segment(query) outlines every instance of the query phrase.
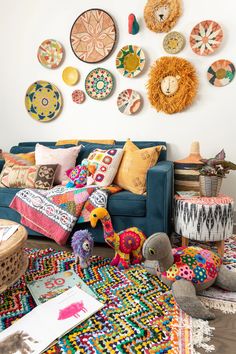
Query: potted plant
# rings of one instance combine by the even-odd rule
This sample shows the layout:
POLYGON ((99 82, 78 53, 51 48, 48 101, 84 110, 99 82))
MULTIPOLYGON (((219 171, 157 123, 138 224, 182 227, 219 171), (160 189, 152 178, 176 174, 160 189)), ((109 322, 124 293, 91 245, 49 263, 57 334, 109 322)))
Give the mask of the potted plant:
POLYGON ((222 179, 226 177, 230 170, 236 170, 236 164, 225 160, 225 153, 223 148, 214 158, 206 159, 200 159, 205 164, 199 169, 200 177, 199 179, 200 183, 200 195, 202 196, 213 197, 218 196, 222 183, 222 179))

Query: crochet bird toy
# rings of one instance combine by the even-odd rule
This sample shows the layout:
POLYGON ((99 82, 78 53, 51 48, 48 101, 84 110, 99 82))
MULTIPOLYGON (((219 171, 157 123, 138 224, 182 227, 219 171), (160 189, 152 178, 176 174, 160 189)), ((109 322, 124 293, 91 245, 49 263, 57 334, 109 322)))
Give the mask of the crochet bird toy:
POLYGON ((111 265, 117 266, 121 269, 128 268, 130 264, 139 264, 142 259, 142 247, 146 237, 142 231, 135 227, 132 227, 116 233, 113 228, 112 223, 110 216, 108 212, 105 208, 95 208, 90 215, 90 222, 92 227, 96 227, 98 221, 100 220, 102 224, 104 233, 104 238, 107 243, 115 250, 115 255, 112 261, 111 260, 111 265))

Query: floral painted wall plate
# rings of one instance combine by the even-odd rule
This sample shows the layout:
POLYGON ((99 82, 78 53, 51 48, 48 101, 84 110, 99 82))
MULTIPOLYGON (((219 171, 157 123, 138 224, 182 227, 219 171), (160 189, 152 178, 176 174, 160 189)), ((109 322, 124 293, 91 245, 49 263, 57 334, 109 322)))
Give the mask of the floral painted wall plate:
POLYGON ((70 41, 72 49, 75 55, 82 61, 89 63, 96 63, 100 62, 106 58, 112 51, 115 44, 116 38, 116 29, 115 24, 112 18, 108 13, 103 10, 99 9, 91 9, 82 13, 75 21, 72 27, 70 35, 70 41))
POLYGON ((53 69, 58 67, 62 61, 64 53, 64 51, 62 45, 57 41, 53 39, 48 39, 44 41, 43 41, 39 47, 38 50, 37 56, 40 63, 44 66, 48 68, 53 69))
POLYGON ((213 21, 209 20, 207 21, 203 21, 196 25, 193 29, 190 35, 190 44, 192 49, 195 53, 199 55, 206 56, 213 53, 220 45, 223 39, 223 31, 219 24, 213 21))
POLYGON ((45 81, 37 81, 32 84, 28 89, 26 93, 25 100, 25 105, 27 110, 32 117, 36 120, 43 122, 47 122, 52 120, 57 117, 62 107, 62 98, 60 92, 56 86, 49 82, 45 81))
POLYGON ((108 97, 111 93, 113 89, 114 83, 113 75, 107 70, 103 68, 97 68, 93 70, 87 75, 85 82, 85 89, 87 94, 92 98, 96 100, 102 100, 108 97))
POLYGON ((214 62, 209 68, 207 73, 207 77, 210 83, 215 86, 220 87, 224 86, 230 83, 233 79, 235 75, 235 67, 231 61, 222 59, 214 62))
POLYGON ((145 65, 145 56, 143 50, 139 47, 132 45, 127 45, 122 48, 117 55, 116 60, 116 67, 123 76, 130 78, 134 77, 140 74, 143 69, 145 65))
POLYGON ((175 31, 168 33, 164 38, 163 43, 163 47, 166 52, 170 54, 176 54, 178 53, 184 48, 185 44, 185 38, 181 33, 175 31))
POLYGON ((73 102, 77 103, 78 104, 82 104, 85 100, 85 93, 81 90, 74 90, 72 93, 72 98, 73 102))
POLYGON ((63 81, 68 85, 72 86, 76 84, 78 82, 79 78, 79 73, 77 69, 69 66, 64 69, 62 75, 63 81))
POLYGON ((141 98, 140 94, 136 91, 131 89, 126 89, 120 93, 117 99, 117 105, 120 112, 126 114, 126 115, 130 115, 134 114, 138 112, 141 106, 141 98))

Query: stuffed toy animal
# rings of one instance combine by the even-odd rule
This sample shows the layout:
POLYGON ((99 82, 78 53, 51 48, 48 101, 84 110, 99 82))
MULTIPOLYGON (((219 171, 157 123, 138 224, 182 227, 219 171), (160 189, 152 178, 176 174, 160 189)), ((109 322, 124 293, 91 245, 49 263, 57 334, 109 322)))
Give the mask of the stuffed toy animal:
POLYGON ((169 238, 165 233, 156 233, 149 237, 145 242, 143 246, 143 255, 146 260, 143 265, 149 272, 153 274, 153 268, 151 265, 151 261, 155 262, 158 261, 158 265, 157 274, 166 285, 172 288, 173 295, 180 308, 192 317, 208 320, 214 319, 215 315, 207 309, 197 297, 195 293, 206 289, 214 284, 228 291, 236 291, 236 273, 229 271, 226 267, 222 266, 222 261, 219 255, 209 250, 198 247, 181 247, 172 250, 169 238))
POLYGON ((135 227, 132 227, 116 233, 113 228, 110 216, 108 212, 105 208, 95 208, 90 215, 90 222, 92 227, 96 227, 98 220, 102 220, 101 221, 103 228, 105 241, 115 250, 115 255, 112 261, 111 260, 111 265, 117 266, 121 269, 128 268, 130 263, 133 264, 139 264, 142 259, 142 247, 146 237, 142 231, 135 227))
POLYGON ((92 254, 94 243, 93 237, 92 237, 91 233, 87 230, 79 230, 74 233, 72 237, 72 241, 71 243, 75 257, 76 264, 77 263, 79 263, 81 268, 86 268, 89 266, 90 262, 90 258, 92 254))

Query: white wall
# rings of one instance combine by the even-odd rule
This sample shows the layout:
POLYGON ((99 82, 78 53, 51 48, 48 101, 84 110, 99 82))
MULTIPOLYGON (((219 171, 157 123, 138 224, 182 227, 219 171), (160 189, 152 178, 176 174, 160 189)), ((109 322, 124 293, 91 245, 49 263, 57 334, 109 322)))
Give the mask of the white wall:
MULTIPOLYGON (((206 71, 213 61, 223 58, 232 60, 236 66, 236 43, 235 38, 236 28, 235 15, 236 5, 235 0, 183 0, 184 6, 183 14, 174 29, 181 32, 187 37, 187 45, 179 55, 189 60, 196 66, 200 80, 199 94, 196 103, 182 113, 171 115, 157 113, 150 105, 146 97, 145 85, 147 81, 149 65, 156 59, 166 54, 162 48, 163 34, 152 33, 145 26, 143 18, 143 10, 146 0, 97 0, 37 0, 0 0, 0 31, 1 35, 0 78, 1 87, 0 102, 1 111, 0 138, 0 148, 7 149, 21 141, 46 140, 55 140, 65 138, 113 138, 124 140, 128 137, 135 140, 166 140, 169 145, 169 159, 173 160, 185 157, 188 153, 191 141, 200 140, 202 156, 209 157, 217 153, 221 148, 225 148, 227 158, 236 162, 236 134, 235 93, 236 79, 229 85, 222 88, 216 88, 209 84, 206 78, 206 71), (98 65, 86 64, 77 59, 70 48, 69 37, 71 27, 74 21, 81 12, 92 7, 102 8, 110 13, 116 21, 119 32, 117 47, 109 59, 98 65), (29 116, 24 105, 24 97, 28 86, 36 80, 47 80, 55 84, 63 94, 64 106, 60 116, 50 123, 39 123, 29 116), (102 66, 112 71, 116 81, 116 89, 112 96, 104 101, 95 101, 88 97, 83 105, 72 103, 71 94, 74 88, 84 89, 84 80, 88 72, 97 66, 102 66), (201 57, 193 53, 188 43, 189 34, 194 25, 205 19, 213 19, 222 25, 224 32, 224 42, 216 53, 208 57, 201 57), (147 63, 144 73, 136 78, 132 79, 123 78, 115 68, 115 58, 119 48, 127 44, 135 44, 141 46, 146 53, 147 63), (38 62, 36 54, 39 44, 46 38, 58 39, 63 45, 66 53, 63 65, 55 70, 46 69, 38 62), (116 101, 118 93, 127 87, 136 89, 144 96, 144 107, 138 115, 128 118, 117 110, 116 101), (76 66, 81 74, 81 81, 73 88, 64 84, 61 76, 63 68, 67 66, 76 66), (127 29, 127 17, 130 12, 135 12, 140 24, 141 32, 135 36, 129 35, 127 29)), ((236 172, 231 172, 223 186, 223 191, 231 195, 236 199, 236 172)))

